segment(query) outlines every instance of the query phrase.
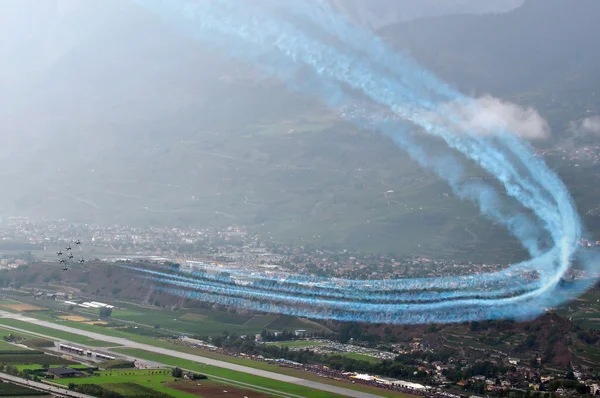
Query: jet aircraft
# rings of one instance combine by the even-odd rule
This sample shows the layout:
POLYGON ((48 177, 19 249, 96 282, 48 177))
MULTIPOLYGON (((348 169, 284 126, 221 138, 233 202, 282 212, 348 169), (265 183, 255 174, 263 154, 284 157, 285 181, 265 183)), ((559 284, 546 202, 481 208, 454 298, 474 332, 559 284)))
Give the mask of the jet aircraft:
POLYGON ((57 253, 57 256, 61 256, 63 254, 62 251, 59 250, 57 253))

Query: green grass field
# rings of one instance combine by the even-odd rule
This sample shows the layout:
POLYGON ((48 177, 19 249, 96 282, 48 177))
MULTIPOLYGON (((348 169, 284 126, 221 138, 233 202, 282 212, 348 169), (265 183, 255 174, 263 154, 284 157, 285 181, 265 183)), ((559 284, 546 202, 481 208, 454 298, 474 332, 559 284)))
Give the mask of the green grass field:
POLYGON ((243 326, 250 328, 265 329, 273 322, 279 318, 279 315, 259 315, 255 316, 246 322, 243 326))
POLYGON ((26 333, 22 332, 17 332, 7 328, 0 324, 0 337, 3 337, 2 338, 11 334, 17 338, 25 340, 35 340, 39 339, 39 337, 33 334, 26 333))
MULTIPOLYGON (((195 371, 211 376, 221 377, 293 394, 297 394, 312 398, 333 397, 337 395, 297 385, 289 384, 244 373, 240 373, 212 366, 200 364, 182 359, 137 349, 123 348, 113 350, 144 360, 154 361, 195 371)), ((389 398, 413 398, 416 396, 387 390, 320 377, 314 374, 293 369, 280 367, 276 365, 241 358, 229 357, 229 362, 292 376, 359 391, 370 393, 389 398)), ((188 350, 186 352, 194 353, 188 350)))
POLYGON ((131 392, 132 387, 126 383, 134 383, 147 388, 170 395, 177 398, 191 398, 197 396, 166 387, 163 383, 170 382, 174 380, 169 369, 165 370, 134 370, 126 369, 124 370, 116 370, 99 372, 94 376, 86 378, 67 378, 55 380, 58 384, 67 385, 70 383, 81 384, 96 384, 113 391, 123 393, 127 388, 131 392))
POLYGON ((0 354, 0 363, 11 364, 34 365, 38 366, 46 364, 48 365, 55 364, 64 365, 73 364, 73 362, 66 359, 60 357, 56 357, 44 354, 19 354, 18 352, 14 354, 0 354))
POLYGON ((129 310, 119 309, 113 309, 112 313, 112 317, 117 318, 121 317, 123 318, 135 316, 143 315, 143 313, 129 310))
POLYGON ((266 344, 281 346, 282 347, 312 347, 325 345, 328 343, 321 341, 283 341, 279 342, 270 342, 266 344))
MULTIPOLYGON (((267 364, 246 359, 226 356, 187 347, 177 346, 168 342, 128 333, 99 326, 86 325, 79 322, 63 321, 70 326, 105 334, 115 335, 148 344, 185 352, 199 351, 194 354, 209 357, 219 357, 217 359, 272 371, 277 373, 288 374, 308 379, 357 390, 372 392, 388 397, 402 397, 406 395, 389 392, 384 390, 324 379, 312 374, 267 364)), ((247 383, 274 389, 279 385, 287 386, 285 392, 295 391, 299 388, 312 391, 301 386, 291 385, 264 378, 258 378, 248 374, 230 371, 226 369, 215 367, 209 367, 213 376, 229 378, 247 383)), ((8 319, 0 319, 0 324, 5 323, 6 325, 70 341, 91 345, 85 337, 21 321, 8 319)), ((162 359, 166 359, 169 361, 159 361, 168 365, 184 367, 177 361, 183 361, 177 358, 150 353, 145 351, 118 348, 113 351, 126 353, 130 355, 137 356, 141 359, 157 360, 154 356, 158 355, 162 359)), ((208 367, 186 360, 186 368, 197 371, 203 371, 208 367)), ((332 396, 316 390, 310 393, 310 397, 332 396)), ((93 340, 99 346, 112 346, 112 343, 93 340)))
MULTIPOLYGON (((151 397, 157 395, 157 390, 155 385, 145 386, 139 383, 131 382, 125 383, 111 383, 103 384, 102 387, 108 390, 121 394, 126 397, 151 397)), ((168 389, 171 394, 167 395, 162 395, 162 397, 171 397, 175 395, 178 396, 184 396, 178 392, 175 393, 176 389, 168 388, 168 386, 160 384, 164 387, 168 389)), ((164 394, 161 391, 160 394, 164 394)))
POLYGON ((37 333, 58 339, 67 340, 73 342, 99 347, 114 346, 114 344, 102 341, 87 338, 87 337, 66 332, 55 329, 37 325, 27 322, 16 320, 14 319, 0 318, 0 325, 22 329, 33 333, 37 333))
MULTIPOLYGON (((232 357, 193 348, 178 346, 169 342, 100 326, 88 325, 80 322, 66 321, 58 321, 52 317, 52 313, 46 314, 35 314, 38 318, 80 329, 118 337, 123 337, 131 340, 179 351, 188 352, 229 362, 303 378, 352 389, 374 393, 386 397, 403 397, 408 395, 391 392, 375 388, 322 378, 313 374, 243 358, 232 357)), ((0 326, 5 325, 77 343, 99 346, 114 346, 114 344, 96 340, 89 340, 85 337, 21 321, 9 319, 0 319, 0 326)), ((310 391, 304 387, 287 384, 264 378, 257 378, 251 375, 232 371, 216 367, 209 367, 213 376, 229 378, 255 385, 276 389, 276 386, 283 384, 287 391, 295 391, 299 388, 310 391)), ((115 351, 129 354, 134 356, 138 355, 140 359, 157 360, 152 358, 154 354, 149 352, 127 349, 117 349, 115 351)), ((300 326, 305 326, 305 322, 293 317, 286 317, 282 320, 278 316, 275 322, 288 325, 300 322, 300 326)), ((180 360, 174 357, 166 356, 158 356, 162 359, 166 359, 169 361, 160 362, 173 366, 183 366, 177 364, 180 360)), ((191 370, 198 370, 197 366, 206 371, 207 367, 188 361, 184 362, 189 362, 185 367, 191 370)), ((309 396, 319 397, 332 395, 317 391, 312 391, 309 396)), ((142 312, 129 308, 123 312, 136 315, 142 312)), ((273 321, 265 316, 261 321, 273 321)))
POLYGON ((202 335, 220 334, 225 331, 238 334, 253 333, 259 333, 265 329, 280 331, 284 329, 304 329, 310 331, 328 331, 325 327, 290 316, 268 315, 251 316, 212 310, 194 308, 171 311, 141 307, 128 303, 115 303, 125 309, 113 311, 112 319, 143 324, 153 327, 158 324, 161 328, 186 333, 202 335))
POLYGON ((0 351, 14 351, 23 350, 24 348, 8 343, 3 340, 0 340, 0 351))
POLYGON ((248 374, 233 371, 208 365, 199 364, 195 362, 169 356, 136 349, 121 349, 120 351, 139 358, 166 364, 170 366, 176 366, 205 374, 210 377, 218 377, 227 379, 238 382, 250 384, 283 392, 313 398, 322 398, 339 396, 333 394, 301 386, 278 381, 248 374))
POLYGON ((266 329, 274 331, 288 330, 303 329, 308 331, 312 331, 314 330, 319 331, 328 330, 323 327, 317 327, 315 323, 292 316, 286 315, 281 315, 275 320, 267 325, 266 329))
POLYGON ((353 359, 362 361, 366 361, 372 363, 377 363, 381 361, 381 360, 371 356, 357 353, 341 353, 342 356, 353 359))
MULTIPOLYGON (((61 319, 58 317, 66 315, 80 315, 94 320, 99 315, 94 311, 83 311, 69 312, 66 307, 54 301, 36 301, 34 304, 49 307, 51 311, 31 313, 27 314, 37 319, 67 325, 74 328, 104 334, 110 336, 126 338, 140 343, 153 344, 156 333, 167 335, 179 334, 206 335, 219 335, 224 332, 241 334, 258 333, 265 329, 277 331, 299 329, 304 329, 310 331, 328 331, 324 326, 290 316, 266 315, 250 316, 220 311, 194 308, 170 311, 139 306, 129 303, 113 303, 123 307, 113 311, 111 320, 127 326, 137 326, 137 330, 131 330, 125 331, 114 328, 61 319)), ((79 337, 68 340, 98 346, 104 346, 103 342, 85 342, 79 337)), ((46 335, 58 338, 69 339, 55 333, 46 335)), ((9 301, 14 304, 19 301, 9 301)))
MULTIPOLYGON (((42 364, 35 363, 31 363, 29 364, 19 364, 15 365, 18 370, 24 370, 28 369, 29 370, 38 369, 42 368, 42 364)), ((86 369, 90 367, 90 366, 82 364, 69 364, 71 365, 67 365, 67 367, 75 369, 86 369)), ((48 364, 50 368, 64 366, 64 364, 60 363, 60 361, 55 362, 57 363, 50 363, 48 364)))

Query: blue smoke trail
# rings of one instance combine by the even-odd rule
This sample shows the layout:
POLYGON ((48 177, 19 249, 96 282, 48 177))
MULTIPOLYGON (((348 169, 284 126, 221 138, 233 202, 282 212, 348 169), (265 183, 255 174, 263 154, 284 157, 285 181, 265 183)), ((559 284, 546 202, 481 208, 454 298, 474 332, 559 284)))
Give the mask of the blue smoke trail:
MULTIPOLYGON (((317 43, 297 43, 301 34, 294 36, 290 33, 281 36, 270 32, 276 28, 270 26, 264 18, 259 21, 253 18, 255 14, 245 12, 240 20, 232 21, 233 17, 240 12, 240 7, 235 7, 231 6, 222 11, 226 17, 218 19, 208 13, 202 14, 202 27, 215 29, 219 33, 231 35, 236 33, 256 45, 270 39, 278 46, 283 46, 287 56, 295 62, 301 57, 306 63, 313 64, 319 60, 335 60, 341 57, 341 61, 321 63, 315 69, 320 74, 331 69, 352 85, 349 75, 351 61, 347 56, 337 55, 332 49, 324 49, 317 43), (303 54, 297 49, 308 48, 303 54), (332 64, 333 68, 327 68, 328 64, 332 64), (289 44, 283 40, 288 38, 289 44), (244 19, 251 18, 249 22, 244 19)), ((534 202, 522 192, 521 187, 515 184, 510 175, 511 165, 504 161, 499 163, 495 160, 499 156, 491 147, 460 139, 457 135, 446 134, 427 120, 418 117, 418 113, 408 114, 409 110, 393 105, 393 98, 399 93, 407 93, 402 87, 398 87, 393 97, 387 87, 393 87, 395 83, 382 77, 383 83, 375 81, 370 75, 367 67, 360 67, 365 61, 354 59, 357 66, 353 65, 355 71, 350 77, 359 83, 353 84, 355 88, 368 87, 368 95, 381 94, 385 104, 392 104, 396 113, 402 112, 402 118, 422 124, 431 133, 443 137, 450 146, 466 154, 504 182, 509 194, 519 197, 526 206, 536 210, 549 208, 534 202)), ((494 196, 492 189, 465 189, 460 196, 469 198, 482 204, 481 210, 490 217, 495 207, 487 205, 494 196)), ((285 59, 269 57, 269 63, 266 67, 268 71, 289 83, 290 81, 289 71, 294 70, 285 59)), ((229 50, 241 57, 258 57, 256 47, 244 44, 229 45, 229 50)), ((339 92, 333 92, 330 86, 322 86, 327 82, 322 80, 317 84, 312 84, 307 88, 326 87, 328 91, 319 97, 331 106, 342 97, 339 92)), ((558 231, 558 217, 547 213, 539 217, 547 222, 555 221, 551 231, 558 231)), ((523 240, 522 230, 511 230, 514 234, 523 240)), ((527 239, 529 252, 537 252, 531 244, 531 239, 527 239)), ((396 140, 407 139, 396 132, 392 134, 396 140)), ((412 145, 402 145, 408 151, 417 149, 412 145)), ((522 223, 509 223, 508 227, 521 227, 522 223)), ((519 184, 528 185, 527 179, 519 178, 519 184)), ((188 8, 187 13, 197 12, 198 8, 188 8)), ((505 222, 510 221, 496 216, 496 221, 505 222)), ((417 160, 423 162, 424 156, 413 156, 417 160)), ((217 1, 203 4, 209 4, 216 8, 217 1)), ((298 87, 299 83, 292 80, 292 86, 298 87)), ((398 101, 408 100, 401 96, 398 101)), ((265 50, 260 55, 265 59, 265 50)), ((210 34, 213 39, 216 35, 210 34)), ((437 166, 436 170, 443 169, 437 166)))
MULTIPOLYGON (((297 276, 288 278, 283 284, 265 285, 269 278, 231 270, 232 275, 245 277, 255 281, 249 286, 240 286, 229 279, 193 275, 185 277, 161 273, 149 275, 152 280, 178 287, 165 290, 175 294, 198 297, 210 301, 264 311, 282 312, 317 318, 325 316, 332 319, 398 323, 447 322, 515 316, 527 318, 540 314, 544 307, 561 303, 569 296, 556 289, 561 279, 569 269, 581 235, 580 221, 567 190, 558 177, 503 125, 495 128, 485 137, 464 127, 464 115, 453 110, 447 103, 457 103, 472 112, 477 112, 477 103, 452 89, 409 59, 391 51, 380 39, 348 22, 326 6, 317 7, 311 2, 296 0, 275 3, 263 2, 260 7, 248 2, 214 0, 201 2, 154 0, 140 3, 203 42, 226 51, 230 56, 247 61, 281 80, 292 89, 311 94, 333 109, 352 107, 357 99, 385 110, 383 115, 374 116, 362 106, 347 119, 362 128, 374 128, 391 138, 422 166, 430 168, 447 181, 457 196, 478 203, 482 214, 505 225, 533 257, 498 273, 465 277, 375 281, 318 280, 318 288, 309 286, 311 278, 297 276), (515 212, 504 207, 506 201, 492 185, 469 182, 455 153, 460 153, 498 180, 508 196, 525 208, 526 212, 515 212), (446 143, 449 152, 440 157, 431 157, 406 129, 407 122, 418 127, 421 133, 446 143), (293 15, 311 23, 335 40, 323 40, 300 29, 286 16, 293 15), (515 284, 524 273, 537 271, 537 280, 515 284), (549 245, 543 235, 548 234, 553 243, 549 245)), ((588 284, 569 288, 569 294, 580 294, 588 284)))
MULTIPOLYGON (((536 284, 526 284, 511 280, 509 284, 503 281, 485 286, 488 290, 479 290, 463 291, 455 288, 449 291, 439 290, 435 292, 425 292, 421 291, 410 293, 387 289, 383 290, 365 290, 364 281, 361 289, 333 289, 324 285, 318 286, 310 286, 300 283, 294 283, 287 280, 283 283, 273 283, 277 280, 258 277, 259 278, 250 278, 253 282, 251 288, 253 292, 263 292, 289 294, 295 295, 289 300, 295 300, 297 295, 317 296, 329 299, 342 299, 350 301, 401 302, 408 302, 421 303, 431 301, 438 301, 442 299, 455 299, 465 297, 492 297, 507 296, 514 293, 532 290, 536 284), (498 289, 493 291, 491 288, 498 289)), ((182 282, 194 283, 204 286, 223 287, 231 289, 230 291, 242 291, 250 293, 245 285, 238 289, 234 280, 229 277, 188 271, 183 271, 179 274, 168 274, 164 272, 126 266, 121 267, 154 277, 161 277, 182 282)), ((241 275, 235 273, 236 277, 241 275)))
MULTIPOLYGON (((258 292, 251 288, 237 286, 230 288, 214 285, 205 281, 182 280, 162 272, 133 267, 134 272, 145 272, 153 275, 147 278, 158 284, 158 289, 172 294, 230 306, 238 306, 249 309, 267 312, 281 312, 293 315, 311 317, 321 319, 332 319, 348 321, 399 323, 456 322, 461 322, 467 320, 481 320, 496 317, 501 313, 503 318, 510 309, 512 319, 528 319, 537 314, 537 309, 530 306, 520 306, 516 309, 506 305, 499 307, 495 305, 484 306, 472 305, 463 305, 455 307, 449 302, 440 302, 433 308, 423 311, 415 305, 381 304, 327 300, 317 297, 307 297, 301 300, 296 297, 292 298, 288 295, 273 294, 269 292, 258 292)), ((553 302, 545 301, 549 306, 553 302)))

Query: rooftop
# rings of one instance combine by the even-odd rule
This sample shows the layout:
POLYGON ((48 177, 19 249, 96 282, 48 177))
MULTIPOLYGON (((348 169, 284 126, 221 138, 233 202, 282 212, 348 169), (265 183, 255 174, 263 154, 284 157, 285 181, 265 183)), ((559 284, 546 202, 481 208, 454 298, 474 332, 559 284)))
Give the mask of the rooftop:
POLYGON ((47 372, 58 376, 82 375, 83 373, 75 369, 65 368, 51 368, 47 370, 47 372))

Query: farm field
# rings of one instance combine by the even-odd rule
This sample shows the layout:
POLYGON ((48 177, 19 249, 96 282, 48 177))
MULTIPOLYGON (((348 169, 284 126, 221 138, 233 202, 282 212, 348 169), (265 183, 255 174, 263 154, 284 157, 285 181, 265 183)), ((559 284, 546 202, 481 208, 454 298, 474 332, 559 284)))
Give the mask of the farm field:
POLYGON ((590 291, 573 301, 557 309, 557 313, 561 315, 572 319, 572 321, 578 323, 581 327, 600 330, 600 290, 596 289, 590 291))
MULTIPOLYGON (((65 321, 70 326, 91 329, 96 332, 108 334, 107 331, 113 332, 127 338, 134 340, 140 340, 139 337, 153 345, 176 350, 188 352, 207 357, 211 357, 232 363, 236 363, 283 374, 287 374, 307 379, 351 389, 369 392, 388 397, 402 397, 407 395, 359 385, 355 385, 344 382, 325 379, 312 374, 292 369, 283 368, 265 363, 253 361, 248 359, 227 356, 187 347, 181 347, 168 342, 142 336, 138 336, 123 332, 102 327, 86 325, 79 322, 74 322, 65 321)), ((302 388, 311 391, 309 396, 319 397, 323 392, 289 384, 278 382, 274 380, 259 377, 261 386, 270 386, 266 388, 277 389, 272 385, 282 384, 289 387, 293 391, 302 388)), ((246 374, 231 371, 222 368, 214 367, 212 375, 229 378, 221 374, 225 374, 238 381, 247 377, 254 378, 258 377, 246 374)), ((157 360, 147 356, 159 355, 148 352, 132 349, 118 349, 112 349, 116 352, 120 352, 134 356, 138 356, 140 359, 157 360)), ((38 329, 47 329, 46 328, 20 321, 14 320, 15 323, 10 326, 18 327, 28 330, 28 326, 32 326, 39 333, 45 334, 38 329)), ((202 366, 190 361, 191 367, 186 368, 198 371, 197 366, 202 366)), ((178 358, 161 355, 158 356, 173 360, 178 361, 178 358)), ((171 366, 182 366, 173 363, 160 361, 171 366)), ((257 384, 250 381, 244 381, 250 384, 257 384)), ((111 343, 104 343, 110 347, 111 343)), ((332 396, 330 394, 322 396, 332 396)))
POLYGON ((257 315, 247 321, 243 326, 250 328, 256 328, 265 329, 269 327, 269 325, 280 317, 279 315, 257 315))
POLYGON ((59 318, 69 321, 78 322, 84 322, 89 321, 88 319, 80 316, 76 316, 70 315, 72 316, 66 315, 68 316, 59 316, 59 318))
POLYGON ((12 353, 0 353, 0 363, 9 364, 33 365, 37 366, 46 365, 69 365, 75 363, 64 358, 43 354, 45 353, 39 353, 31 352, 27 350, 15 351, 12 353))
MULTIPOLYGON (((154 337, 158 334, 168 335, 187 334, 200 336, 219 335, 224 332, 242 334, 253 333, 257 334, 266 329, 272 331, 303 329, 309 331, 328 332, 327 328, 314 322, 291 316, 267 315, 244 315, 208 309, 190 308, 172 311, 145 307, 129 303, 117 302, 112 303, 118 306, 107 321, 98 321, 98 313, 94 310, 84 310, 68 311, 66 306, 52 300, 43 300, 40 305, 47 306, 39 312, 29 312, 29 316, 39 319, 56 323, 64 323, 71 327, 83 330, 105 334, 110 336, 127 338, 137 342, 151 344, 155 341, 154 337), (113 327, 106 327, 106 322, 119 323, 129 326, 138 326, 135 330, 131 327, 127 330, 123 330, 113 327)), ((19 301, 3 300, 12 305, 19 305, 19 301)), ((85 343, 80 336, 77 340, 69 339, 74 342, 85 343)), ((24 302, 23 306, 33 307, 33 304, 24 302)), ((48 333, 50 337, 64 338, 54 334, 48 333)), ((101 342, 89 345, 104 346, 101 342)), ((26 299, 15 298, 19 300, 30 301, 26 299)))
POLYGON ((328 331, 325 327, 315 323, 291 316, 267 315, 244 315, 213 310, 192 308, 170 311, 140 307, 127 303, 120 303, 115 304, 124 308, 113 312, 112 319, 154 326, 158 324, 161 329, 173 330, 200 335, 219 334, 225 331, 232 333, 259 333, 264 329, 276 331, 298 329, 304 329, 308 331, 328 331))
POLYGON ((97 372, 94 376, 82 378, 67 378, 55 380, 55 382, 66 386, 70 383, 81 384, 95 384, 107 389, 117 392, 122 393, 127 390, 131 393, 136 385, 170 395, 177 398, 191 398, 197 396, 166 386, 165 382, 173 382, 174 378, 172 377, 170 369, 148 370, 139 370, 126 369, 122 370, 117 370, 97 372))
POLYGON ((11 303, 0 303, 0 309, 4 309, 22 312, 43 311, 47 311, 47 308, 42 307, 34 305, 13 302, 11 303))
POLYGON ((235 372, 230 370, 202 364, 187 360, 136 349, 121 349, 120 351, 136 357, 165 364, 171 366, 175 366, 204 374, 211 378, 222 378, 235 381, 241 383, 245 383, 287 393, 301 395, 306 397, 317 398, 333 397, 338 396, 329 393, 301 386, 278 381, 244 373, 235 372))
MULTIPOLYGON (((339 396, 333 394, 303 386, 283 382, 217 367, 201 365, 192 361, 182 360, 178 358, 135 349, 113 349, 117 352, 122 352, 141 359, 156 361, 171 366, 177 366, 206 374, 219 379, 219 378, 228 383, 245 383, 252 386, 261 386, 258 388, 269 390, 280 391, 286 393, 300 395, 317 398, 332 397, 339 396)), ((52 332, 54 329, 47 328, 21 321, 9 319, 0 319, 0 321, 10 323, 11 326, 42 333, 48 329, 52 332)), ((306 378, 304 372, 300 372, 295 376, 328 384, 338 385, 342 387, 358 390, 366 390, 361 386, 356 386, 341 382, 332 383, 320 378, 315 375, 306 374, 306 378)), ((401 397, 406 395, 386 392, 375 388, 370 391, 386 397, 401 397)), ((177 346, 170 343, 155 339, 151 339, 154 345, 164 345, 168 348, 172 349, 177 346)), ((252 361, 251 366, 258 368, 258 365, 268 365, 252 361)), ((230 362, 237 362, 237 358, 231 358, 230 362)), ((280 373, 275 369, 271 368, 270 370, 280 373)), ((31 361, 26 363, 35 363, 38 361, 31 361)), ((62 335, 72 335, 66 332, 62 335)))
POLYGON ((221 383, 211 380, 185 380, 172 378, 170 370, 123 370, 121 371, 114 371, 98 372, 96 376, 92 376, 88 378, 81 378, 61 379, 56 382, 65 386, 70 383, 81 384, 95 384, 112 391, 128 396, 140 396, 149 395, 147 391, 157 391, 178 398, 200 397, 207 398, 226 396, 233 396, 237 397, 250 396, 254 398, 268 398, 276 396, 264 392, 260 392, 250 389, 221 383))
MULTIPOLYGON (((128 309, 115 311, 110 319, 114 322, 119 322, 138 325, 139 333, 134 333, 113 328, 102 326, 99 321, 92 321, 94 314, 89 313, 89 319, 86 312, 79 315, 56 311, 42 313, 28 314, 35 318, 56 323, 64 323, 71 327, 112 336, 126 338, 136 341, 150 344, 154 340, 143 334, 146 329, 150 336, 159 332, 171 335, 185 333, 197 335, 217 335, 225 332, 242 334, 249 333, 260 333, 268 323, 272 323, 274 318, 281 317, 263 316, 246 317, 235 314, 214 314, 215 311, 193 312, 188 310, 172 311, 140 308, 136 311, 128 309), (224 323, 223 321, 238 323, 224 323), (248 327, 246 323, 253 325, 248 327)), ((276 319, 282 325, 288 324, 288 329, 300 328, 318 331, 325 329, 318 329, 311 323, 292 317, 286 318, 283 322, 276 319)))
POLYGON ((246 396, 254 398, 268 398, 277 396, 263 392, 259 392, 252 390, 244 389, 240 387, 228 386, 211 381, 203 380, 201 381, 182 380, 174 382, 169 382, 165 384, 167 387, 205 398, 222 397, 242 397, 246 396))
MULTIPOLYGON (((311 398, 340 397, 338 395, 310 388, 269 379, 244 373, 239 373, 225 369, 207 365, 198 364, 191 361, 137 349, 119 348, 112 351, 124 353, 138 358, 161 363, 171 366, 176 366, 205 374, 210 378, 219 377, 268 388, 291 394, 296 394, 311 398)), ((230 362, 297 377, 354 390, 370 393, 389 398, 415 398, 413 395, 372 387, 324 378, 313 374, 262 362, 253 361, 248 359, 230 357, 230 362)))
MULTIPOLYGON (((34 318, 50 322, 59 324, 86 331, 103 334, 108 336, 125 338, 142 343, 153 344, 156 340, 150 337, 135 333, 124 331, 117 328, 101 326, 106 323, 100 323, 96 321, 90 322, 81 322, 64 319, 56 316, 59 312, 52 312, 54 313, 49 313, 30 315, 34 318)), ((110 343, 105 343, 101 341, 98 346, 113 346, 116 344, 110 343)), ((141 330, 150 328, 139 327, 141 330)))

